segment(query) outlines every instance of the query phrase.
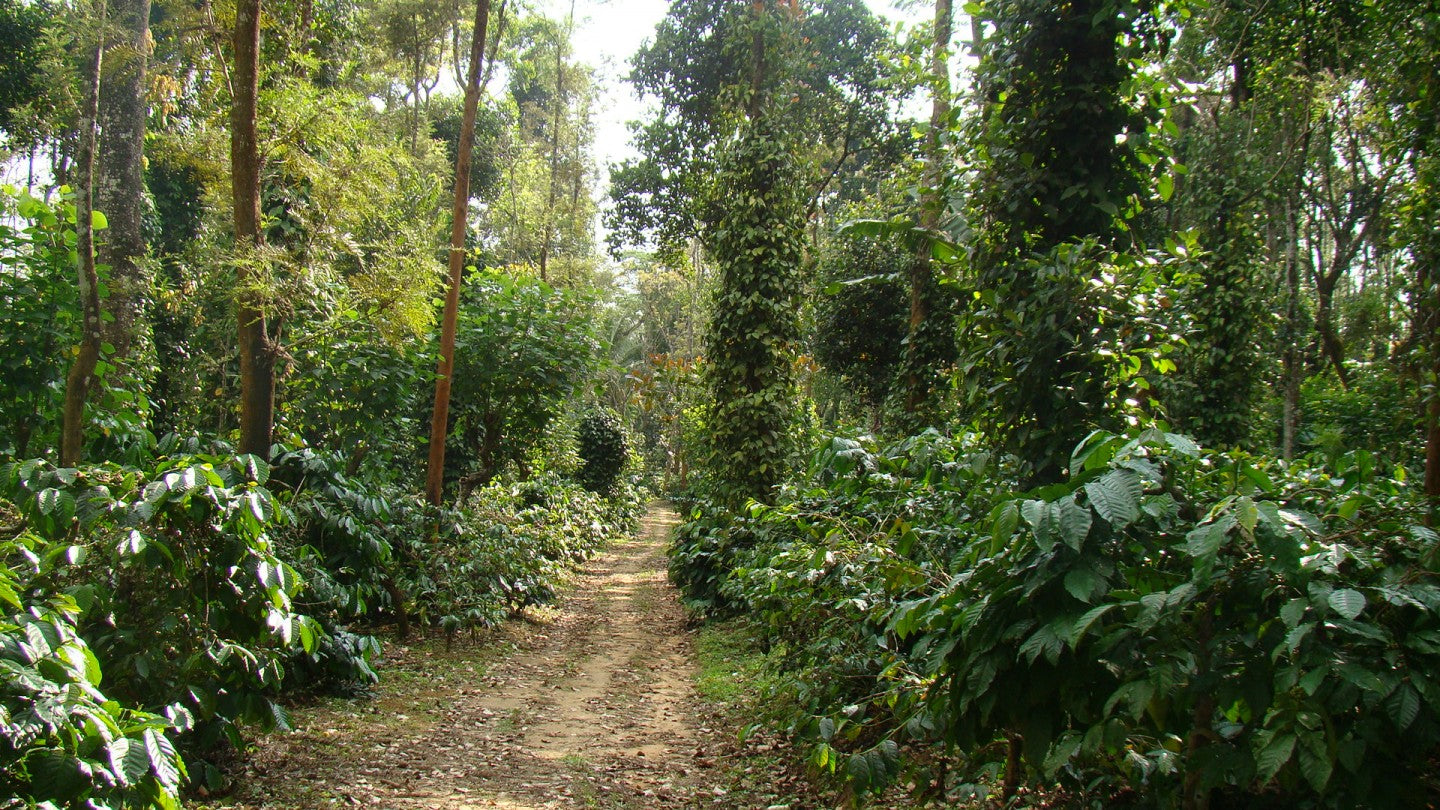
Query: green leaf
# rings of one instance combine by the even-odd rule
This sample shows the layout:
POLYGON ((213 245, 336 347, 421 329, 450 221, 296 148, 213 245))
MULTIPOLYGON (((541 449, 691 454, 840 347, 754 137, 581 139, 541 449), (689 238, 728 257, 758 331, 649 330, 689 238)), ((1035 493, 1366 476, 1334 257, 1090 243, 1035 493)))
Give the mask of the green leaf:
POLYGON ((1263 732, 1256 735, 1256 742, 1262 745, 1256 752, 1257 780, 1262 785, 1271 781, 1290 759, 1296 744, 1296 737, 1289 732, 1271 736, 1263 732))
POLYGON ((873 777, 868 759, 862 752, 850 756, 847 765, 847 772, 852 780, 863 789, 872 783, 873 777))
POLYGON ((177 753, 169 739, 162 733, 154 729, 147 729, 144 733, 144 745, 155 774, 163 786, 172 791, 178 790, 183 767, 177 753))
POLYGON ((1300 746, 1298 760, 1301 774, 1317 793, 1323 792, 1333 773, 1333 763, 1328 755, 1323 734, 1316 733, 1307 736, 1304 745, 1300 746))
POLYGON ((1139 502, 1142 492, 1139 476, 1129 470, 1114 470, 1096 481, 1085 484, 1084 489, 1092 505, 1099 514, 1116 529, 1120 529, 1134 522, 1139 516, 1139 502))
POLYGON ((91 210, 91 218, 92 230, 97 231, 108 229, 108 220, 103 212, 96 210, 91 210))
POLYGON ((1293 653, 1297 650, 1300 644, 1307 635, 1315 629, 1315 625, 1313 622, 1299 625, 1291 629, 1286 635, 1284 641, 1286 649, 1293 653))
POLYGON ((1092 526, 1093 519, 1091 510, 1078 504, 1072 495, 1054 504, 1054 508, 1058 509, 1058 521, 1061 537, 1064 543, 1077 551, 1080 550, 1092 526))
POLYGON ((1116 606, 1112 603, 1098 606, 1088 611, 1075 621, 1070 631, 1068 640, 1071 646, 1076 646, 1094 623, 1108 611, 1116 606))
POLYGON ((143 744, 128 737, 116 737, 107 746, 107 754, 111 763, 111 770, 122 779, 124 784, 133 784, 144 778, 150 771, 149 757, 143 744))
POLYGON ((1104 588, 1105 579, 1091 570, 1085 569, 1075 569, 1065 574, 1064 585, 1067 591, 1078 600, 1087 604, 1091 602, 1098 591, 1104 588))
POLYGON ((1332 609, 1345 618, 1353 620, 1360 615, 1366 605, 1366 599, 1361 592, 1347 588, 1334 591, 1330 594, 1328 602, 1332 609))
POLYGON ((1084 738, 1079 733, 1068 732, 1053 744, 1042 765, 1043 770, 1047 776, 1052 776, 1068 763, 1081 746, 1084 738))
POLYGON ((1043 551, 1049 551, 1057 541, 1053 529, 1051 518, 1050 504, 1042 500, 1026 500, 1021 505, 1021 514, 1032 529, 1038 547, 1043 551))
POLYGON ((1386 699, 1386 707, 1392 719, 1400 731, 1405 731, 1413 724, 1421 709, 1421 698, 1416 689, 1408 683, 1403 683, 1386 699))
POLYGON ((992 513, 992 550, 996 551, 1008 544, 1018 526, 1020 515, 1016 502, 1012 500, 1000 504, 992 513))
POLYGON ((1292 628, 1296 627, 1303 618, 1308 605, 1308 601, 1300 598, 1296 598, 1288 601, 1280 610, 1280 616, 1285 625, 1292 628))
POLYGON ((1198 558, 1213 557, 1219 550, 1223 544, 1227 533, 1228 527, 1225 522, 1218 521, 1203 525, 1187 533, 1187 551, 1193 557, 1198 558))
POLYGON ((1025 657, 1032 663, 1043 654, 1052 664, 1058 662, 1059 655, 1063 648, 1064 642, 1057 634, 1053 626, 1047 624, 1037 629, 1019 648, 1018 654, 1025 657))

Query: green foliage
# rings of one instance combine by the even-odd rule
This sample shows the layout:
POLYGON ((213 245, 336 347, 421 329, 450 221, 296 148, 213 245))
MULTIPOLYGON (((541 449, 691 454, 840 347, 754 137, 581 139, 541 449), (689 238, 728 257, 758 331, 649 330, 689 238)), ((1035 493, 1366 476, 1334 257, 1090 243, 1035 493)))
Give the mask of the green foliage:
POLYGON ((0 600, 6 604, 0 618, 0 670, 5 674, 0 690, 0 793, 27 806, 122 808, 174 808, 186 768, 167 735, 188 725, 189 713, 177 706, 168 707, 166 717, 126 708, 107 697, 100 689, 102 672, 99 660, 76 630, 82 609, 78 599, 90 599, 84 587, 36 598, 35 584, 43 582, 77 553, 76 547, 48 543, 32 535, 0 542, 0 600))
POLYGON ((304 340, 294 353, 294 374, 285 382, 282 421, 311 446, 328 452, 345 453, 351 473, 358 471, 367 460, 383 465, 413 453, 412 437, 424 431, 423 415, 430 405, 429 375, 433 373, 434 357, 419 341, 389 339, 373 321, 337 306, 332 317, 322 319, 325 328, 316 332, 313 340, 304 340))
POLYGON ((1057 6, 1032 0, 985 3, 982 12, 996 30, 982 66, 982 83, 994 99, 987 108, 969 219, 975 232, 964 256, 964 272, 976 289, 961 331, 960 370, 968 390, 969 412, 1033 468, 1033 481, 1058 481, 1070 448, 1106 416, 1107 353, 1112 344, 1105 330, 1127 328, 1100 300, 1113 275, 1133 284, 1114 270, 1123 261, 1106 257, 1141 206, 1139 179, 1147 173, 1139 157, 1149 134, 1141 106, 1130 97, 1131 59, 1142 51, 1148 13, 1097 0, 1057 6))
POLYGON ((193 718, 189 743, 204 753, 223 743, 240 746, 238 724, 285 725, 285 714, 271 699, 281 683, 283 656, 290 650, 313 652, 322 632, 313 620, 294 611, 293 602, 301 584, 293 569, 277 557, 270 531, 277 509, 265 484, 270 469, 256 458, 195 455, 163 459, 147 470, 104 465, 80 469, 58 469, 40 461, 7 464, 0 472, 0 492, 17 506, 28 531, 45 542, 57 544, 68 564, 44 571, 28 585, 39 597, 70 592, 84 608, 78 630, 105 669, 108 695, 126 705, 149 709, 173 705, 193 718))
POLYGON ((1126 436, 1096 433, 1075 453, 1064 482, 1028 492, 974 444, 922 437, 888 451, 837 438, 817 456, 809 481, 775 505, 718 520, 701 511, 681 530, 675 564, 691 598, 715 600, 760 619, 782 656, 796 710, 788 722, 811 746, 813 764, 846 772, 860 787, 877 786, 897 774, 899 745, 953 744, 970 759, 960 778, 974 780, 996 771, 994 740, 1016 739, 1031 777, 1098 796, 1131 788, 1168 807, 1193 791, 1262 792, 1288 804, 1407 806, 1431 789, 1428 758, 1440 738, 1434 673, 1440 653, 1440 579, 1436 575, 1435 539, 1403 477, 1361 451, 1343 457, 1334 471, 1300 465, 1287 469, 1259 457, 1203 453, 1185 437, 1145 429, 1126 436))
MULTIPOLYGON (((889 394, 899 366, 909 318, 909 304, 902 279, 914 257, 894 241, 848 237, 821 258, 819 273, 825 283, 824 296, 817 304, 814 354, 819 362, 846 381, 863 404, 873 410, 880 408, 889 394)), ((953 344, 953 329, 947 329, 949 341, 953 344)))
POLYGON ((599 357, 586 298, 528 277, 512 277, 495 271, 473 273, 466 282, 458 325, 447 468, 456 476, 475 474, 482 483, 492 478, 508 463, 519 462, 541 440, 582 382, 584 374, 595 368, 599 357))
POLYGON ((451 630, 495 626, 526 606, 551 602, 562 579, 607 542, 638 528, 639 494, 623 486, 609 500, 553 473, 519 485, 496 481, 474 493, 466 503, 427 518, 440 520, 440 536, 432 542, 422 532, 406 532, 395 549, 402 564, 397 574, 399 586, 413 602, 414 612, 424 621, 451 630))
POLYGON ((0 332, 6 336, 0 343, 0 428, 0 448, 13 456, 28 456, 37 448, 58 442, 59 419, 69 351, 78 340, 80 313, 74 279, 76 262, 75 207, 66 201, 53 205, 7 185, 0 194, 0 211, 18 215, 18 224, 0 223, 0 332))
POLYGON ((1423 456, 1422 433, 1419 414, 1414 405, 1416 394, 1413 383, 1406 380, 1385 364, 1378 363, 1351 367, 1351 387, 1343 389, 1331 373, 1308 378, 1302 387, 1300 435, 1302 448, 1318 451, 1328 458, 1338 458, 1353 449, 1366 450, 1387 461, 1418 469, 1423 456))
POLYGON ((36 146, 54 125, 43 116, 55 116, 60 100, 56 88, 48 86, 46 63, 60 58, 56 44, 47 34, 47 30, 55 25, 59 10, 49 2, 26 2, 22 0, 3 0, 0 4, 0 42, 6 43, 7 58, 0 65, 0 131, 6 136, 7 146, 36 146))
POLYGON ((977 425, 1030 468, 1030 481, 1052 482, 1060 479, 1070 452, 1088 430, 1104 426, 1114 427, 1152 407, 1151 383, 1176 368, 1171 357, 1182 339, 1174 331, 1169 280, 1190 264, 1191 249, 1172 242, 1169 250, 1137 258, 1105 251, 1092 241, 1062 244, 1049 253, 1018 260, 1009 266, 1022 268, 1013 279, 991 279, 992 286, 976 290, 962 319, 961 393, 977 425))
POLYGON ((578 430, 578 449, 581 465, 575 477, 587 489, 603 496, 609 496, 620 482, 629 460, 629 445, 619 419, 612 411, 590 410, 581 418, 578 430))
POLYGON ((891 89, 886 85, 881 57, 893 47, 890 34, 864 4, 842 0, 807 3, 802 15, 792 22, 780 3, 766 3, 762 21, 756 21, 753 4, 736 0, 687 0, 673 4, 651 40, 635 57, 632 78, 639 93, 658 99, 658 113, 636 131, 635 142, 642 159, 622 163, 611 172, 613 209, 605 214, 613 252, 625 245, 654 243, 674 249, 695 235, 706 240, 728 206, 730 197, 711 195, 712 180, 726 160, 733 120, 753 86, 750 50, 756 25, 761 25, 767 53, 759 90, 786 99, 784 128, 793 135, 791 155, 799 167, 793 182, 817 185, 837 162, 853 168, 867 159, 881 161, 892 158, 878 144, 897 135, 886 111, 891 89))
POLYGON ((710 400, 706 420, 710 432, 708 462, 723 499, 738 505, 748 498, 766 499, 785 474, 790 459, 789 435, 795 399, 792 365, 798 337, 797 302, 801 256, 802 214, 787 139, 764 114, 744 127, 716 180, 715 192, 729 199, 724 216, 713 232, 713 248, 720 272, 720 283, 713 302, 705 369, 710 400))

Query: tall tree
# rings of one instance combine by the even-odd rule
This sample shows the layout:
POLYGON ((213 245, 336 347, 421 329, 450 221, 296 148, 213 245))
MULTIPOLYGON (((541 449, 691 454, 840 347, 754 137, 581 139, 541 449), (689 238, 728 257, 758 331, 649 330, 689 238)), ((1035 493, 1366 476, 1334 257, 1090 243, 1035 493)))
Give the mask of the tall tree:
POLYGON ((1381 91, 1393 128, 1386 157, 1403 164, 1408 182, 1400 195, 1402 215, 1397 236, 1408 261, 1411 281, 1410 300, 1413 307, 1411 349, 1424 391, 1421 413, 1425 436, 1425 493, 1431 500, 1432 512, 1440 510, 1440 224, 1440 115, 1440 73, 1435 70, 1436 55, 1440 53, 1440 11, 1429 0, 1408 0, 1366 8, 1376 32, 1372 57, 1365 72, 1381 91))
MULTIPOLYGON (((922 240, 909 269, 909 321, 902 362, 904 399, 899 428, 904 432, 916 432, 935 422, 938 416, 941 366, 954 358, 954 328, 949 316, 951 309, 944 300, 936 277, 929 240, 922 240)), ((950 0, 936 0, 929 72, 932 101, 929 127, 926 132, 920 200, 919 227, 930 234, 938 232, 948 197, 943 193, 943 133, 947 131, 950 111, 949 51, 952 35, 952 10, 950 0)))
POLYGON ((1060 478, 1074 446, 1105 413, 1106 371, 1099 359, 1097 316, 1085 298, 1100 270, 1095 253, 1117 245, 1123 232, 1120 216, 1137 192, 1135 159, 1125 135, 1144 129, 1122 92, 1130 73, 1125 45, 1133 29, 1118 5, 1104 0, 1079 0, 1058 4, 1033 0, 1010 0, 985 6, 996 31, 987 44, 982 83, 993 93, 983 131, 984 157, 970 219, 978 233, 970 256, 972 280, 979 292, 963 319, 961 368, 966 369, 971 416, 990 428, 1030 469, 1035 483, 1060 478))
POLYGON ((94 238, 96 216, 94 210, 94 186, 97 140, 97 123, 106 41, 107 6, 104 0, 99 1, 95 48, 87 61, 84 102, 80 118, 79 145, 76 158, 77 189, 76 218, 76 246, 79 258, 78 281, 82 311, 82 333, 79 347, 67 377, 65 393, 59 461, 62 466, 72 466, 80 462, 84 436, 85 405, 93 384, 102 348, 102 318, 94 238))
POLYGON ((795 393, 791 369, 798 336, 796 305, 802 248, 804 207, 793 157, 795 137, 782 100, 793 77, 786 62, 784 44, 795 34, 798 11, 769 0, 755 0, 736 41, 750 45, 744 83, 734 88, 744 114, 715 179, 712 203, 718 213, 710 240, 720 275, 707 338, 708 423, 710 460, 721 498, 736 506, 751 498, 767 502, 786 474, 790 451, 790 432, 795 393))
POLYGON ((428 501, 437 506, 443 503, 445 458, 460 292, 466 257, 466 242, 470 196, 469 185, 475 126, 481 88, 481 75, 489 11, 489 0, 477 0, 459 143, 457 150, 445 306, 442 318, 441 344, 432 417, 426 487, 428 501))
POLYGON ((264 276, 258 270, 264 238, 260 225, 260 162, 257 125, 261 0, 237 0, 232 43, 234 64, 231 74, 230 149, 233 219, 237 258, 236 312, 239 340, 241 390, 240 451, 268 459, 272 436, 275 400, 275 374, 278 346, 271 333, 279 331, 278 324, 271 324, 260 288, 264 276))
POLYGON ((142 216, 145 207, 143 154, 148 106, 145 95, 147 64, 151 46, 149 24, 151 0, 111 0, 111 15, 125 40, 108 51, 106 82, 102 83, 99 108, 100 133, 95 205, 109 217, 108 238, 100 245, 99 260, 110 267, 108 309, 113 318, 105 330, 106 341, 114 347, 112 362, 122 363, 128 358, 137 330, 141 329, 151 281, 145 265, 146 244, 142 216))
MULTIPOLYGON (((612 252, 626 245, 654 244, 681 251, 692 237, 705 242, 722 209, 708 192, 731 137, 736 88, 750 87, 753 42, 747 20, 753 15, 753 4, 742 0, 681 0, 674 2, 651 42, 636 54, 630 80, 639 92, 659 101, 653 117, 637 124, 633 141, 642 157, 614 168, 611 173, 612 209, 606 213, 612 252)), ((794 138, 796 177, 806 201, 814 201, 846 174, 839 168, 857 166, 895 133, 889 113, 891 87, 882 80, 881 54, 891 41, 884 25, 858 0, 819 0, 806 4, 784 56, 790 75, 787 130, 794 138)))

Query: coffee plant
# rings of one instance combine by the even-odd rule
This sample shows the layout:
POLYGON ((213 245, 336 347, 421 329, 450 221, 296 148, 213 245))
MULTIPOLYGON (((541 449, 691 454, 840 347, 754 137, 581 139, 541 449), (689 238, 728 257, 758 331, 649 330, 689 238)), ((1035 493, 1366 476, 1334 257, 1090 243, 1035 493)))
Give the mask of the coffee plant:
POLYGON ((0 566, 0 669, 4 674, 4 686, 0 688, 0 795, 0 806, 79 806, 103 808, 178 808, 176 796, 187 771, 168 734, 188 728, 191 713, 178 705, 167 707, 164 716, 122 707, 101 690, 102 669, 99 660, 78 632, 77 622, 83 611, 79 599, 89 599, 83 590, 36 599, 33 585, 81 554, 80 547, 48 544, 33 535, 0 542, 0 554, 9 564, 0 566))
POLYGON ((629 445, 618 417, 610 411, 592 410, 583 415, 578 427, 577 435, 580 464, 576 477, 583 486, 593 492, 603 495, 611 494, 623 475, 629 458, 629 445))
POLYGON ((1074 454, 1064 482, 1024 492, 1018 474, 967 438, 920 437, 887 449, 849 439, 834 439, 814 460, 810 477, 773 507, 755 505, 736 517, 698 510, 676 539, 675 571, 694 607, 745 612, 762 623, 789 682, 789 728, 809 743, 812 763, 870 789, 894 780, 908 751, 911 770, 943 761, 946 749, 966 754, 951 776, 972 780, 969 790, 1009 795, 1022 784, 1095 796, 1151 796, 1161 806, 1202 807, 1215 796, 1267 796, 1291 806, 1416 806, 1436 789, 1428 762, 1440 740, 1440 695, 1431 676, 1440 662, 1440 582, 1436 575, 1436 544, 1401 468, 1386 468, 1364 451, 1347 455, 1333 468, 1279 465, 1258 457, 1203 452, 1186 438, 1152 429, 1126 435, 1094 434, 1074 454))

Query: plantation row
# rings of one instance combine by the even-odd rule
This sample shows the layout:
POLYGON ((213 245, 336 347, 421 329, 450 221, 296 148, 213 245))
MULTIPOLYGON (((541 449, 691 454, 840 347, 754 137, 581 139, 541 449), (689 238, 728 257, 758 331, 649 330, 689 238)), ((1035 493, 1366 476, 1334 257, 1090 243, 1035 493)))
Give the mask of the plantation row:
POLYGON ((1288 464, 1240 452, 1201 451, 1190 439, 1152 428, 1121 435, 1096 432, 1075 451, 1065 482, 1024 490, 1015 460, 992 454, 974 434, 946 437, 932 431, 886 446, 870 438, 834 437, 813 456, 807 474, 766 504, 733 514, 706 500, 694 506, 675 543, 672 572, 694 610, 712 617, 741 616, 758 638, 781 685, 768 718, 803 741, 810 763, 864 793, 905 779, 944 796, 1013 798, 1021 788, 1058 805, 1186 807, 1225 806, 1419 807, 1435 796, 1434 754, 1440 733, 1440 595, 1436 541, 1403 468, 1384 465, 1366 451, 1288 464))
POLYGON ((607 540, 635 530, 642 504, 633 483, 593 455, 580 476, 604 495, 551 471, 518 484, 497 480, 450 507, 435 508, 397 486, 361 485, 343 473, 343 460, 307 449, 282 450, 269 465, 253 456, 203 451, 193 444, 162 445, 148 468, 107 464, 63 469, 41 460, 8 463, 0 471, 0 495, 15 507, 4 519, 19 529, 0 535, 0 665, 7 686, 0 693, 0 793, 31 807, 176 807, 181 786, 219 791, 230 777, 217 765, 243 750, 248 730, 288 726, 280 698, 300 692, 352 693, 374 683, 381 644, 372 633, 380 623, 415 621, 449 631, 494 626, 521 608, 551 600, 558 582, 607 540))

